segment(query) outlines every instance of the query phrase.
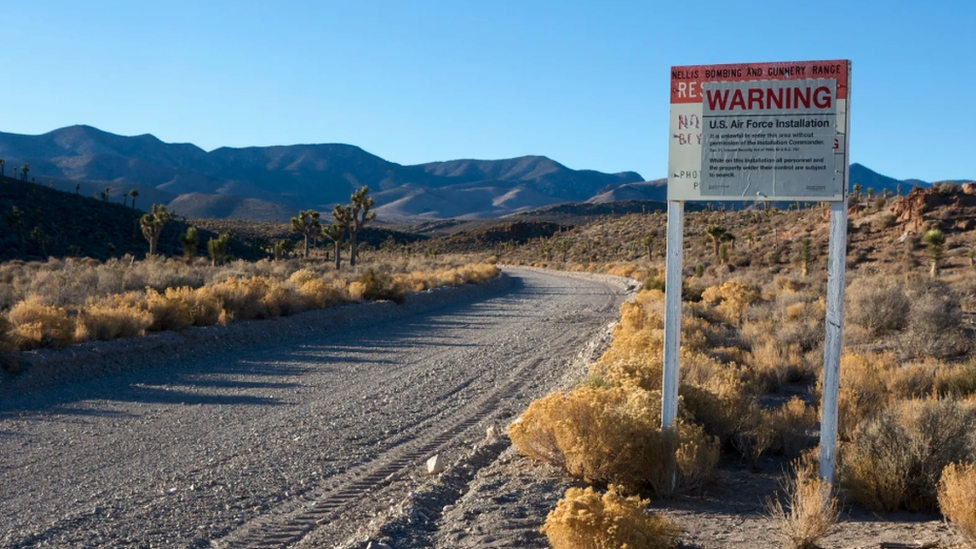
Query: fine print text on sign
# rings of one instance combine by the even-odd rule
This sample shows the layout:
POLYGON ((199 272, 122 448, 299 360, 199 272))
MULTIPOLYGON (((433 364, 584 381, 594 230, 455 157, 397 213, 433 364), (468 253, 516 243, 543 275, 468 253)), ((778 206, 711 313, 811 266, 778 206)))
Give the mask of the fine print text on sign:
POLYGON ((824 61, 814 62, 677 67, 672 69, 671 133, 669 152, 668 200, 778 200, 839 201, 844 199, 847 161, 845 140, 847 123, 849 61, 824 61))

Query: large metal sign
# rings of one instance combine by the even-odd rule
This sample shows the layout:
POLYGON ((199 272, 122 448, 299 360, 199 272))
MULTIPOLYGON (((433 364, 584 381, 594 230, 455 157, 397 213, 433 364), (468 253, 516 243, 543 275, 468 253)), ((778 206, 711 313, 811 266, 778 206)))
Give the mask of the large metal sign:
POLYGON ((664 334, 661 427, 672 428, 677 416, 681 323, 681 297, 683 249, 684 201, 697 200, 740 201, 805 201, 830 202, 830 232, 821 413, 820 476, 833 484, 836 459, 840 353, 842 349, 844 286, 846 262, 848 154, 849 148, 850 61, 804 62, 672 67, 671 79, 671 103, 664 334))
POLYGON ((671 73, 671 99, 668 200, 774 201, 841 201, 845 198, 847 155, 846 145, 849 61, 816 61, 812 62, 746 64, 673 67, 671 73))

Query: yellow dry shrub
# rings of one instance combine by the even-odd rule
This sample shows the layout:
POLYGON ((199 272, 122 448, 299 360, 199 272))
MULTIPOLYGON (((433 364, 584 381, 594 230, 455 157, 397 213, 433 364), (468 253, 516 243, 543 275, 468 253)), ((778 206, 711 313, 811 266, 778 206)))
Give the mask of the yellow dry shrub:
POLYGON ((808 433, 817 426, 818 421, 817 408, 806 405, 799 397, 795 396, 781 407, 767 412, 764 419, 770 430, 775 434, 770 450, 774 451, 781 450, 788 456, 798 458, 808 439, 808 433))
POLYGON ((786 306, 784 313, 785 318, 791 320, 798 320, 806 316, 806 311, 808 307, 807 303, 799 302, 786 306))
POLYGON ((362 282, 358 281, 354 281, 349 283, 345 290, 345 292, 349 300, 354 301, 362 301, 366 288, 362 282))
MULTIPOLYGON (((886 372, 893 357, 886 354, 858 354, 846 351, 841 357, 840 370, 840 388, 838 396, 838 434, 840 439, 846 441, 851 440, 856 429, 865 418, 883 408, 889 401, 889 393, 885 382, 886 372)), ((816 394, 822 396, 822 377, 818 383, 816 394)))
POLYGON ((186 304, 189 309, 193 326, 206 326, 218 324, 227 324, 230 320, 217 297, 206 288, 194 289, 186 287, 168 288, 165 293, 166 299, 178 300, 186 304))
POLYGON ((649 502, 636 496, 625 497, 617 486, 611 485, 606 493, 601 494, 590 487, 584 489, 570 488, 549 514, 540 532, 546 535, 553 549, 668 549, 676 547, 682 528, 665 517, 650 513, 646 508, 649 502))
POLYGON ((661 394, 631 387, 600 387, 584 386, 567 393, 555 393, 533 402, 519 420, 510 425, 509 432, 513 442, 523 455, 565 468, 569 474, 591 483, 617 482, 635 488, 649 485, 661 497, 698 488, 712 475, 718 460, 718 443, 697 426, 679 420, 675 434, 660 429, 661 394))
POLYGON ((333 284, 326 281, 321 278, 313 278, 304 282, 299 287, 299 293, 305 301, 307 308, 312 309, 322 309, 345 301, 345 294, 333 284))
POLYGON ((290 304, 299 301, 293 299, 278 280, 268 277, 253 277, 248 279, 238 278, 233 278, 199 289, 207 299, 214 299, 221 304, 227 315, 234 319, 255 319, 268 318, 280 315, 283 310, 289 310, 290 304))
POLYGON ((614 276, 627 277, 632 277, 637 270, 637 266, 630 264, 624 264, 626 265, 613 266, 605 272, 608 274, 614 276))
POLYGON ((747 363, 749 367, 745 372, 746 377, 753 391, 757 393, 775 392, 786 382, 799 380, 805 368, 805 361, 802 349, 798 344, 778 341, 772 334, 766 333, 755 338, 752 349, 748 354, 747 363))
POLYGON ((323 281, 322 276, 315 272, 309 269, 299 269, 291 274, 287 279, 288 283, 295 287, 300 287, 308 282, 316 280, 323 281))
POLYGON ((55 347, 70 344, 73 340, 75 328, 75 323, 64 308, 44 305, 37 299, 32 296, 18 303, 9 311, 7 318, 12 326, 13 338, 17 350, 28 350, 43 347, 55 347))
POLYGON ((747 395, 744 384, 734 370, 727 369, 716 378, 708 383, 708 387, 699 387, 688 384, 681 385, 679 390, 684 408, 696 423, 700 424, 708 434, 715 437, 724 445, 754 426, 754 411, 757 407, 755 400, 747 395))
POLYGON ((976 547, 976 466, 972 463, 949 464, 943 471, 938 486, 938 503, 941 511, 956 527, 959 532, 972 547, 976 547))
POLYGON ((460 267, 463 282, 478 284, 486 282, 496 277, 500 274, 500 269, 493 265, 483 263, 471 264, 460 267))
POLYGON ((724 316, 727 323, 734 326, 741 326, 743 315, 748 307, 760 299, 759 293, 754 289, 741 283, 734 281, 728 281, 720 287, 721 301, 717 308, 724 316))
POLYGON ((98 303, 90 299, 84 308, 80 309, 76 322, 74 337, 75 341, 102 340, 109 340, 121 337, 132 337, 144 335, 145 331, 153 324, 154 320, 152 313, 133 305, 109 303, 98 303))
POLYGON ((799 459, 794 465, 796 474, 786 477, 782 483, 786 504, 781 501, 778 492, 771 498, 767 497, 765 506, 768 514, 780 524, 780 533, 787 547, 794 549, 810 549, 816 547, 817 542, 827 534, 831 526, 836 523, 840 515, 840 507, 830 484, 821 479, 812 467, 802 465, 799 459))
POLYGON ((147 287, 144 302, 144 307, 151 315, 153 320, 148 329, 153 331, 172 330, 178 330, 193 325, 194 321, 193 311, 189 303, 182 299, 182 295, 168 288, 163 294, 147 287))

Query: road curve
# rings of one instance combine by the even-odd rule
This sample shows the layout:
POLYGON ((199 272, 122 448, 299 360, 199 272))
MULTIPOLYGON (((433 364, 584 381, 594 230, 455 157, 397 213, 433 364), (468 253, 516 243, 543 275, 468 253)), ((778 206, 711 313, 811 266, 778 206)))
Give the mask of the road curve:
POLYGON ((343 482, 371 482, 409 466, 484 421, 508 417, 557 384, 579 350, 617 316, 617 308, 627 295, 626 284, 606 278, 569 276, 526 269, 505 269, 513 283, 500 293, 373 325, 312 334, 298 344, 273 342, 196 361, 177 360, 162 367, 104 377, 0 402, 0 547, 285 547, 297 541, 329 513, 342 515, 340 491, 343 482))

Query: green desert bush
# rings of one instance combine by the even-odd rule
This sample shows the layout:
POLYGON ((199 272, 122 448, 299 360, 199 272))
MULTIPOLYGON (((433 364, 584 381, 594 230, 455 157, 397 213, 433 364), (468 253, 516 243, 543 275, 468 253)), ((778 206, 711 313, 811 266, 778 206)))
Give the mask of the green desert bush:
POLYGON ((846 291, 845 317, 853 324, 862 328, 872 337, 876 337, 899 331, 906 327, 911 306, 911 302, 903 289, 904 282, 888 277, 864 277, 853 280, 846 291))
POLYGON ((937 485, 943 470, 949 464, 963 461, 976 462, 976 410, 955 400, 922 400, 897 402, 860 426, 852 443, 844 444, 840 473, 843 485, 857 502, 877 510, 890 512, 902 509, 913 511, 934 511, 937 506, 937 485))
POLYGON ((678 538, 682 531, 681 527, 664 517, 650 513, 646 508, 649 502, 636 496, 626 497, 618 487, 611 485, 606 493, 601 494, 590 487, 584 489, 570 488, 549 514, 541 531, 546 536, 553 549, 670 549, 677 546, 678 538))

